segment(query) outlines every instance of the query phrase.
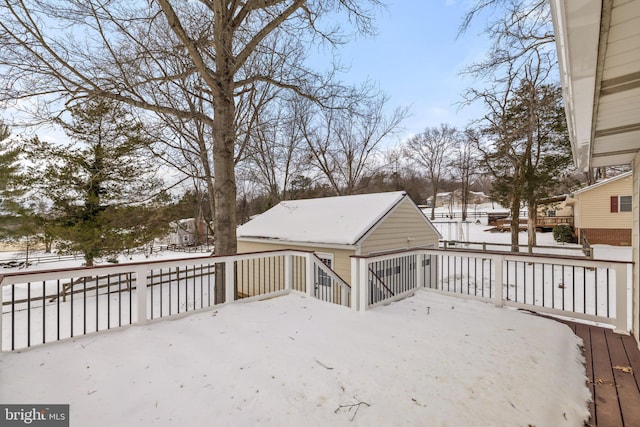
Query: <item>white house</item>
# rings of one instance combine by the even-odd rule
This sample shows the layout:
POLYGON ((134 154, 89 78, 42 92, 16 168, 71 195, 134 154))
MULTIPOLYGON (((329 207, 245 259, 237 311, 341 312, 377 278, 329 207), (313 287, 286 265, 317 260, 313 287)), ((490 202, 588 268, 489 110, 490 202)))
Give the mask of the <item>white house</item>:
POLYGON ((168 244, 179 246, 193 246, 203 244, 207 242, 208 234, 207 225, 203 218, 187 218, 170 223, 171 231, 168 237, 168 244))

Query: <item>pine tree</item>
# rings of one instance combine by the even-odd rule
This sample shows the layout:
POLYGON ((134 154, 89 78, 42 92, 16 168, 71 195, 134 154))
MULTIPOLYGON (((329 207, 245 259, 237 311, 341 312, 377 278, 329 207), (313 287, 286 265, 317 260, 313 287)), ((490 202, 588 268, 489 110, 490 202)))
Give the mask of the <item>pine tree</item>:
POLYGON ((93 99, 69 108, 70 122, 59 121, 71 142, 66 144, 49 143, 35 138, 29 146, 29 158, 34 164, 31 170, 34 186, 51 200, 55 222, 51 230, 60 242, 59 246, 62 250, 83 252, 87 265, 93 265, 95 258, 112 255, 132 246, 137 246, 161 231, 156 227, 145 227, 146 218, 137 213, 146 208, 159 193, 161 182, 154 175, 155 166, 149 161, 151 157, 147 151, 151 142, 143 136, 143 125, 132 117, 118 104, 102 99, 93 99), (151 228, 156 231, 152 233, 146 232, 151 228))
POLYGON ((16 211, 19 197, 23 194, 23 188, 20 184, 20 157, 21 151, 16 142, 9 139, 10 135, 9 127, 0 121, 0 238, 13 237, 14 232, 17 228, 16 211))

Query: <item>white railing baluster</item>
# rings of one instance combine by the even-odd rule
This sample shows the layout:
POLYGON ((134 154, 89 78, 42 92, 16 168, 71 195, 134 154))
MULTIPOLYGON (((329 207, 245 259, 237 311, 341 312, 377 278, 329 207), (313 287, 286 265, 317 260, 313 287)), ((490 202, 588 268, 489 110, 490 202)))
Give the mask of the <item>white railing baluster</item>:
POLYGON ((629 334, 627 326, 627 305, 628 301, 627 282, 627 264, 616 264, 611 267, 615 270, 616 284, 616 311, 615 332, 621 334, 629 334))
MULTIPOLYGON (((145 265, 140 265, 135 268, 136 280, 137 320, 137 323, 144 324, 147 320, 147 291, 148 287, 147 278, 147 273, 148 271, 145 265)), ((96 288, 98 283, 96 280, 96 288)))
POLYGON ((225 303, 229 303, 235 301, 235 288, 234 265, 234 260, 228 259, 224 262, 225 276, 225 303))
POLYGON ((314 295, 315 284, 314 281, 314 268, 315 270, 314 261, 314 257, 312 253, 309 253, 305 255, 306 261, 306 273, 305 277, 306 281, 306 294, 310 297, 314 295))
POLYGON ((424 260, 427 255, 423 254, 422 252, 418 252, 415 257, 416 259, 416 267, 415 271, 416 277, 416 281, 415 281, 417 288, 424 288, 426 284, 425 281, 424 274, 425 268, 424 264, 424 260))
POLYGON ((491 258, 494 264, 495 280, 495 292, 493 300, 495 305, 499 307, 504 306, 504 282, 503 269, 505 257, 501 255, 496 256, 492 256, 491 258))
POLYGON ((368 269, 369 263, 366 258, 358 258, 358 267, 359 271, 358 280, 356 286, 358 290, 357 292, 358 298, 358 310, 363 312, 367 309, 368 303, 368 269))

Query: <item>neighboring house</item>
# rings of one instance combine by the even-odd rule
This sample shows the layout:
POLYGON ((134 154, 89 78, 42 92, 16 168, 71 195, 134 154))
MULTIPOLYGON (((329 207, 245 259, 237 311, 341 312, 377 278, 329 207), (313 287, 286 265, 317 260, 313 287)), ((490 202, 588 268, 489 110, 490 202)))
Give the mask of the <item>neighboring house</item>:
POLYGON ((188 218, 179 220, 170 224, 172 230, 169 234, 168 239, 168 245, 185 246, 195 246, 206 243, 208 238, 208 230, 207 225, 203 218, 188 218))
MULTIPOLYGON (((452 202, 453 192, 442 192, 436 194, 436 201, 435 208, 449 206, 452 202)), ((433 201, 433 196, 429 196, 426 201, 427 207, 432 207, 433 201)))
MULTIPOLYGON (((443 207, 458 206, 462 204, 462 189, 457 189, 452 192, 447 192, 437 193, 436 198, 436 207, 443 207)), ((468 197, 468 206, 477 205, 490 202, 490 198, 482 192, 478 192, 470 191, 468 197)), ((431 203, 433 199, 433 195, 427 198, 427 206, 431 208, 431 203)))
POLYGON ((627 172, 573 192, 566 198, 565 205, 573 209, 575 233, 581 243, 585 237, 590 244, 607 244, 623 246, 630 246, 632 242, 632 172, 627 172))
POLYGON ((238 253, 243 253, 284 249, 296 249, 314 252, 342 278, 349 284, 351 280, 351 256, 372 254, 419 247, 437 247, 440 234, 405 192, 383 193, 284 201, 237 229, 238 253))
POLYGON ((568 195, 564 193, 563 195, 550 197, 538 200, 537 214, 538 218, 571 217, 573 216, 573 211, 572 207, 568 206, 566 202, 568 195))
MULTIPOLYGON (((576 165, 580 171, 586 172, 593 168, 626 164, 632 166, 632 210, 630 214, 632 219, 633 272, 632 287, 632 330, 638 341, 640 326, 640 209, 639 203, 640 161, 640 14, 640 2, 620 0, 550 0, 569 134, 576 165)), ((628 209, 627 201, 618 199, 617 209, 628 209)))
POLYGON ((551 231, 557 224, 567 224, 573 228, 573 208, 566 204, 567 195, 548 197, 537 201, 536 230, 541 231, 551 231))

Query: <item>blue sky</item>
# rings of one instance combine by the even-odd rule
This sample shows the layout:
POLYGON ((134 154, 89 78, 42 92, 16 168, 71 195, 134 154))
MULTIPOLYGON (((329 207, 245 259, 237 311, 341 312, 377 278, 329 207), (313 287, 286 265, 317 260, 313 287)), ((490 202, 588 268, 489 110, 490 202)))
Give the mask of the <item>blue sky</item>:
POLYGON ((469 2, 448 0, 387 0, 387 9, 379 12, 377 18, 378 37, 355 40, 341 48, 342 62, 351 66, 345 80, 355 83, 368 79, 378 83, 380 89, 389 95, 391 105, 410 106, 411 116, 404 123, 402 137, 421 132, 425 127, 434 126, 445 122, 462 128, 471 120, 479 117, 483 113, 480 105, 468 107, 458 111, 463 91, 473 83, 472 79, 462 77, 459 73, 472 62, 481 59, 488 47, 488 42, 481 34, 484 22, 474 22, 473 27, 462 36, 457 38, 458 29, 469 2))
MULTIPOLYGON (((376 83, 390 98, 389 107, 409 106, 411 115, 403 124, 403 130, 397 139, 402 140, 431 126, 447 123, 463 128, 469 121, 482 116, 482 107, 478 105, 459 110, 463 91, 474 82, 460 75, 460 71, 483 56, 487 49, 487 42, 481 34, 484 23, 479 21, 464 35, 457 38, 458 29, 464 14, 472 0, 383 0, 388 7, 378 10, 376 21, 378 35, 374 37, 360 37, 339 49, 342 63, 351 67, 349 72, 342 77, 346 82, 358 84, 368 79, 376 83)), ((40 129, 40 137, 57 139, 58 133, 40 129)))

